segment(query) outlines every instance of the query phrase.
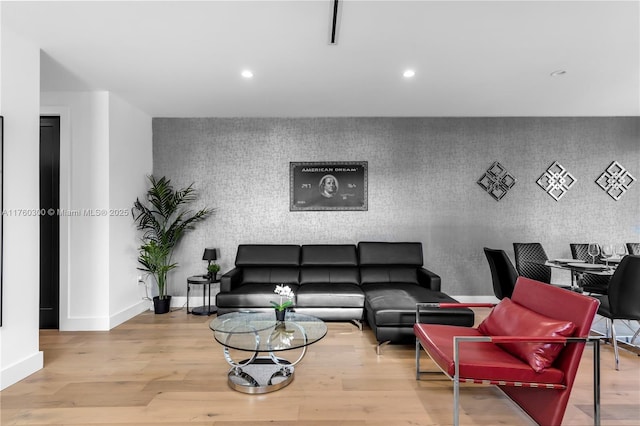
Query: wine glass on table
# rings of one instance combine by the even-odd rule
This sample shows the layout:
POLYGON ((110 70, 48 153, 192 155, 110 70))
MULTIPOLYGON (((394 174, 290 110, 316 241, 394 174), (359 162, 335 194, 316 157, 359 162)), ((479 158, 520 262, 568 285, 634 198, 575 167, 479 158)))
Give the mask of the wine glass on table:
MULTIPOLYGON (((614 251, 617 261, 619 262, 621 261, 623 257, 627 255, 626 246, 625 244, 619 243, 614 246, 614 251)), ((617 267, 617 263, 615 266, 617 267)))
POLYGON ((614 250, 616 256, 621 259, 623 257, 627 254, 625 244, 618 243, 620 244, 616 244, 614 250))
POLYGON ((596 264, 595 259, 600 253, 600 248, 598 244, 596 243, 590 243, 588 246, 588 251, 589 257, 590 255, 592 259, 592 263, 596 264))
POLYGON ((602 255, 605 259, 605 263, 608 270, 609 266, 608 261, 613 256, 614 252, 614 248, 612 244, 606 244, 602 246, 601 253, 602 255))

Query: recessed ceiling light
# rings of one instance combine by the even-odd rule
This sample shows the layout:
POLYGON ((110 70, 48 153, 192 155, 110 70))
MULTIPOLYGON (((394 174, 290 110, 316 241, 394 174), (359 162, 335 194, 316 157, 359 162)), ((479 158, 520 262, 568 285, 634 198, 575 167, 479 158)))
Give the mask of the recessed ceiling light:
POLYGON ((408 69, 403 72, 403 77, 407 78, 411 78, 415 76, 415 71, 411 69, 408 69))
POLYGON ((253 76, 253 72, 249 70, 243 70, 241 73, 242 77, 248 79, 252 78, 253 76))
POLYGON ((553 77, 561 76, 565 75, 567 73, 566 70, 556 70, 549 75, 553 77))

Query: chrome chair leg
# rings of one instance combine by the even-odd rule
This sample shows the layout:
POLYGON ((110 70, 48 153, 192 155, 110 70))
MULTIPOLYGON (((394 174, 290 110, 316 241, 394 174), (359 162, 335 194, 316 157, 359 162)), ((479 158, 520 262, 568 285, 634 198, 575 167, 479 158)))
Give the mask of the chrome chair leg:
POLYGON ((453 415, 453 426, 459 426, 459 410, 460 388, 459 356, 459 344, 458 339, 454 337, 454 346, 453 350, 454 366, 453 389, 453 402, 454 406, 453 415))
POLYGON ((595 339, 593 343, 593 393, 594 405, 593 409, 594 415, 594 426, 601 426, 600 386, 600 339, 595 339))
POLYGON ((614 320, 610 320, 611 330, 611 336, 612 344, 614 349, 615 365, 615 369, 619 371, 619 357, 618 348, 614 323, 614 320))
POLYGON ((359 330, 359 331, 363 331, 363 324, 362 320, 354 320, 356 319, 349 321, 356 326, 359 330))
POLYGON ((382 351, 382 347, 390 343, 390 341, 382 341, 384 342, 379 342, 376 348, 376 353, 379 357, 381 355, 382 351))
POLYGON ((420 358, 421 346, 419 341, 420 340, 416 338, 415 347, 415 351, 416 351, 415 355, 416 369, 416 380, 420 380, 420 358))

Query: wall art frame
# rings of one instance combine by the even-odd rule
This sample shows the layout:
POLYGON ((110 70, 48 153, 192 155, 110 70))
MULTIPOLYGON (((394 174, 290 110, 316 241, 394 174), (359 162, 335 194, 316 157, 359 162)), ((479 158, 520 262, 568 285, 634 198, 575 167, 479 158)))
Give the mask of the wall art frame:
POLYGON ((331 161, 329 162, 290 162, 290 211, 368 211, 368 161, 331 161))
POLYGON ((628 191, 630 187, 636 180, 634 176, 630 174, 628 170, 621 164, 617 161, 613 161, 595 181, 597 185, 616 201, 619 201, 622 196, 628 191))
POLYGON ((536 182, 540 188, 541 188, 556 201, 559 201, 573 186, 578 180, 564 167, 556 161, 554 161, 539 178, 536 182))
POLYGON ((481 187, 496 201, 500 201, 516 183, 517 179, 498 161, 494 161, 492 164, 477 181, 477 184, 481 187))

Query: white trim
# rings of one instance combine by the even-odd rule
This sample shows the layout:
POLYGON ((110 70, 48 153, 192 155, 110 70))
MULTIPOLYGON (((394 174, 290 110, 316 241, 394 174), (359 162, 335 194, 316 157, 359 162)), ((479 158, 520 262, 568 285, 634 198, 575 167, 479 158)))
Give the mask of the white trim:
POLYGON ((110 329, 114 328, 132 318, 139 314, 148 310, 149 306, 148 301, 142 300, 135 304, 111 316, 109 321, 110 323, 110 329))
MULTIPOLYGON (((65 319, 65 327, 64 331, 109 331, 109 322, 110 322, 108 317, 69 317, 65 319)), ((63 331, 61 328, 60 331, 63 331)))
POLYGON ((43 351, 38 351, 30 356, 7 367, 0 371, 0 391, 20 381, 43 368, 43 351))
MULTIPOLYGON (((172 296, 171 303, 171 308, 186 308, 187 296, 172 296)), ((195 296, 190 296, 190 307, 200 306, 202 302, 201 295, 200 297, 199 302, 195 302, 198 304, 193 304, 195 296)), ((215 298, 213 295, 211 301, 213 306, 215 303, 215 298)))

